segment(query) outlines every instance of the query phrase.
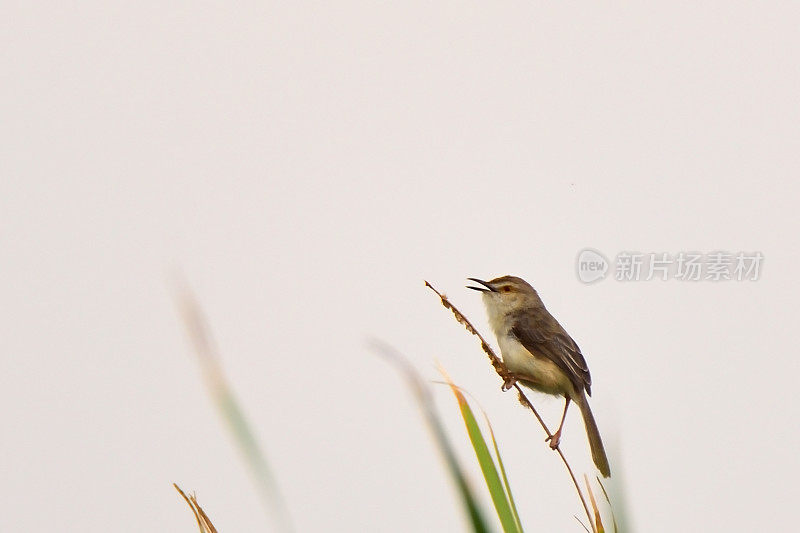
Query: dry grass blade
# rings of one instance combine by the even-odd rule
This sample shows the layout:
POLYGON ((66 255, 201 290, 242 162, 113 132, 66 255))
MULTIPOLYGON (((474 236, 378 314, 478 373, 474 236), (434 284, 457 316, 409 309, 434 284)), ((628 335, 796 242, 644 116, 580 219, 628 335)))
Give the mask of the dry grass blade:
POLYGON ((598 533, 604 533, 605 531, 597 504, 587 476, 584 473, 584 477, 587 490, 594 513, 595 524, 595 528, 598 533))
POLYGON ((190 507, 197 521, 200 533, 218 533, 216 529, 209 518, 198 503, 195 495, 188 497, 177 484, 173 484, 173 485, 190 507))
MULTIPOLYGON (((440 299, 443 306, 452 312, 458 322, 465 326, 468 331, 479 338, 483 350, 489 357, 491 363, 498 375, 507 383, 513 382, 513 386, 517 391, 519 402, 533 413, 548 437, 552 437, 552 434, 544 421, 532 404, 527 398, 519 385, 513 381, 513 377, 502 361, 494 352, 488 343, 466 317, 448 299, 428 282, 424 281, 426 287, 430 288, 440 299)), ((576 477, 559 446, 554 449, 560 457, 570 477, 594 532, 598 533, 594 527, 591 513, 576 477)))

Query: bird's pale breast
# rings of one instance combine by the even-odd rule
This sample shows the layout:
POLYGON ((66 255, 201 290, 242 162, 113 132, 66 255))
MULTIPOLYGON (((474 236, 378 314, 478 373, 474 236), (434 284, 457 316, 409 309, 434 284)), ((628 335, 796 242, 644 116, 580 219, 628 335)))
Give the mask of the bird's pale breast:
POLYGON ((528 386, 538 391, 555 395, 574 395, 574 388, 567 376, 557 365, 548 358, 531 353, 514 337, 510 335, 503 335, 498 338, 499 345, 503 359, 509 371, 526 381, 528 386))

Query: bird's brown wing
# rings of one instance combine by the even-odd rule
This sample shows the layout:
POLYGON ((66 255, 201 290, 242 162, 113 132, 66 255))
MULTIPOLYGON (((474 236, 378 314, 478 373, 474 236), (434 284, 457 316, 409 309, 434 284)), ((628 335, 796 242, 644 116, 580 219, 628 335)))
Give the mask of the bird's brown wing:
POLYGON ((527 350, 534 354, 548 358, 556 364, 568 377, 577 390, 585 389, 590 396, 591 378, 586 361, 578 346, 549 312, 543 309, 537 309, 533 311, 527 310, 516 317, 511 332, 527 350))

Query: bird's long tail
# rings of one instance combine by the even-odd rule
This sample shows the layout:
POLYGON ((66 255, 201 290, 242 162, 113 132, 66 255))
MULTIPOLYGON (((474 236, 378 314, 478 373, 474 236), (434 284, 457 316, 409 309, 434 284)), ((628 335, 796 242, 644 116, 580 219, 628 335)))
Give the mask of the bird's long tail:
POLYGON ((575 400, 579 407, 582 414, 593 461, 603 476, 610 477, 610 467, 598 428, 588 403, 585 393, 581 393, 580 397, 575 400))

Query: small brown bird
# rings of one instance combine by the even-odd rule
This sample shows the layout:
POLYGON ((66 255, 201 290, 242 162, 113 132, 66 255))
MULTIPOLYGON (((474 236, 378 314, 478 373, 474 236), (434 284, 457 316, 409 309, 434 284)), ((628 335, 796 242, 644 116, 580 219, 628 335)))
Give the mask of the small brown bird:
POLYGON ((481 291, 491 327, 496 335, 504 363, 515 379, 531 389, 565 398, 565 406, 559 427, 550 440, 550 448, 556 448, 559 443, 564 422, 570 402, 574 401, 581 410, 594 463, 605 478, 610 476, 610 469, 599 431, 586 398, 590 394, 591 379, 587 364, 578 346, 546 308, 535 289, 523 279, 512 276, 503 276, 487 282, 474 278, 467 278, 483 286, 467 288, 481 291))

